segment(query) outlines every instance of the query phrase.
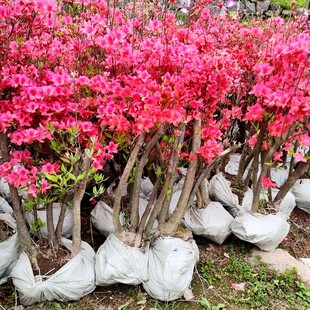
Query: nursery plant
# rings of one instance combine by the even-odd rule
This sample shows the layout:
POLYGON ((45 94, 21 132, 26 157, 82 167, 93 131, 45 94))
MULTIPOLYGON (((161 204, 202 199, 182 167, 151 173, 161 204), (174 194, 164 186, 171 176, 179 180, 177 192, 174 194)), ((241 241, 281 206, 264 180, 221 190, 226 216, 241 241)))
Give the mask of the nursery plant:
POLYGON ((309 41, 308 32, 299 32, 303 24, 295 21, 285 22, 279 18, 266 21, 267 27, 262 26, 261 20, 256 23, 248 32, 244 49, 239 46, 236 52, 243 59, 239 62, 245 73, 242 78, 241 86, 234 93, 229 95, 232 105, 230 109, 224 111, 234 118, 230 128, 230 132, 235 131, 229 138, 240 143, 240 163, 234 186, 246 189, 250 184, 253 191, 252 211, 257 211, 260 203, 260 196, 263 189, 278 188, 278 192, 272 200, 277 208, 284 197, 294 184, 309 168, 309 74, 308 70, 309 52, 304 46, 309 41), (286 180, 280 184, 271 179, 272 170, 288 171, 286 180))
MULTIPOLYGON (((291 152, 298 166, 291 166, 288 182, 278 194, 277 200, 281 200, 290 186, 309 167, 309 155, 292 147, 309 147, 309 35, 302 20, 285 22, 278 18, 269 22, 241 23, 228 16, 212 17, 206 3, 198 1, 182 21, 169 9, 167 4, 133 2, 124 7, 115 2, 81 0, 73 1, 18 1, 10 2, 0 0, 0 103, 0 136, 2 160, 0 174, 9 184, 20 243, 35 269, 39 269, 37 258, 38 250, 25 222, 23 212, 32 209, 35 217, 33 227, 42 245, 41 223, 36 212, 43 205, 47 211, 48 245, 54 251, 60 247, 65 210, 72 206, 73 226, 71 257, 76 257, 81 251, 80 205, 87 186, 94 186, 93 196, 100 196, 103 192, 102 183, 116 181, 112 192, 113 221, 116 240, 145 254, 150 240, 155 242, 168 236, 180 237, 192 244, 192 234, 180 225, 185 214, 194 202, 200 208, 207 207, 210 202, 205 183, 227 155, 239 148, 243 155, 237 180, 238 184, 251 161, 250 175, 254 192, 252 210, 256 211, 262 186, 273 187, 268 174, 274 160, 282 161, 282 151, 291 152), (151 180, 153 188, 141 215, 140 189, 145 176, 151 180), (54 223, 53 202, 61 203, 61 211, 58 222, 54 223), (104 171, 114 168, 114 177, 106 181, 104 171), (120 221, 120 212, 127 214, 125 224, 120 221), (239 128, 237 144, 235 138, 236 124, 239 128)), ((196 248, 192 246, 194 264, 197 257, 196 248)))

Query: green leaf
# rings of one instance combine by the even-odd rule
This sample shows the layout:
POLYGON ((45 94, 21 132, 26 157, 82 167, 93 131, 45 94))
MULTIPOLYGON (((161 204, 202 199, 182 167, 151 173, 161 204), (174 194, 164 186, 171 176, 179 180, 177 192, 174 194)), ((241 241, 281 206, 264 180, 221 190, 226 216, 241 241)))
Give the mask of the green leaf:
POLYGON ((157 177, 160 177, 162 173, 162 171, 161 167, 158 167, 155 173, 157 177))
POLYGON ((61 171, 66 174, 67 173, 67 169, 65 165, 63 163, 61 166, 61 171))
POLYGON ((83 173, 77 176, 77 180, 78 182, 84 179, 86 175, 84 174, 86 173, 83 173))
POLYGON ((162 139, 164 142, 168 141, 169 139, 167 135, 164 135, 162 139))
POLYGON ((170 195, 172 192, 172 190, 171 189, 167 189, 166 191, 166 195, 170 195))
POLYGON ((57 176, 59 175, 52 175, 45 173, 45 177, 49 180, 54 182, 58 182, 59 177, 57 176))
POLYGON ((69 159, 65 157, 61 157, 60 159, 64 162, 70 164, 71 163, 69 159))
POLYGON ((87 149, 84 151, 86 156, 89 158, 93 157, 92 156, 94 151, 90 149, 87 149))
POLYGON ((217 304, 217 305, 212 307, 211 310, 226 310, 226 305, 221 303, 217 304))
POLYGON ((95 179, 93 180, 97 183, 99 183, 103 181, 103 175, 101 174, 96 173, 93 178, 95 179))
POLYGON ((73 180, 73 181, 77 181, 77 177, 72 173, 68 172, 67 174, 69 178, 73 180))
POLYGON ((295 149, 291 148, 288 153, 289 153, 290 156, 293 156, 294 154, 294 150, 295 149))
POLYGON ((202 297, 200 301, 200 305, 204 308, 210 310, 211 310, 211 305, 209 301, 204 297, 202 297))
POLYGON ((104 133, 107 138, 112 138, 112 134, 108 132, 106 132, 104 133))

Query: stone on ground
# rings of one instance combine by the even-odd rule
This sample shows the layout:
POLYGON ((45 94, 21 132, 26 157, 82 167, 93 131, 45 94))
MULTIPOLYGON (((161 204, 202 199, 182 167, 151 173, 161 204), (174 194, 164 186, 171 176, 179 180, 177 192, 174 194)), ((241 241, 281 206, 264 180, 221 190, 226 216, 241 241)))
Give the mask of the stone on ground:
POLYGON ((277 249, 272 252, 267 252, 256 249, 252 250, 252 257, 249 258, 249 262, 253 265, 258 264, 257 256, 261 257, 262 262, 267 263, 268 265, 281 273, 288 269, 296 268, 297 274, 298 279, 308 285, 310 285, 310 267, 300 261, 296 259, 292 256, 286 251, 282 249, 277 249))

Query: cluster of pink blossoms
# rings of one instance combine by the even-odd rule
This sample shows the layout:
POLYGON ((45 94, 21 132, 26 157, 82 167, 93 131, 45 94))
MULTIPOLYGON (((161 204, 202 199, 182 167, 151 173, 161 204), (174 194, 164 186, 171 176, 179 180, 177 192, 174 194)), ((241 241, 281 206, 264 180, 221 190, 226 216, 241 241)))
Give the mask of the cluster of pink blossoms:
MULTIPOLYGON (((176 137, 182 123, 188 127, 180 157, 191 160, 198 155, 200 162, 210 163, 226 148, 234 144, 231 127, 236 120, 254 125, 257 130, 247 137, 247 143, 253 147, 257 141, 257 135, 263 126, 268 127, 262 143, 265 149, 271 147, 275 140, 289 132, 282 147, 291 147, 296 138, 303 146, 310 147, 309 128, 310 99, 309 92, 309 72, 310 36, 299 21, 285 22, 278 18, 265 22, 258 21, 248 26, 228 17, 213 18, 204 6, 197 6, 196 17, 181 25, 172 12, 159 13, 153 8, 153 18, 149 11, 130 16, 126 10, 109 8, 103 0, 89 1, 27 1, 17 0, 12 3, 4 0, 0 0, 0 130, 7 135, 12 150, 11 161, 0 166, 0 175, 16 187, 26 187, 31 195, 48 193, 50 186, 47 179, 38 179, 39 174, 58 174, 64 152, 56 153, 51 146, 53 140, 70 146, 70 138, 64 132, 76 131, 79 143, 71 146, 73 150, 77 146, 82 150, 92 148, 92 166, 97 170, 102 169, 106 160, 112 159, 119 150, 120 145, 129 149, 139 135, 144 132, 151 137, 162 124, 169 124, 176 137), (202 143, 196 155, 188 152, 193 119, 202 119, 202 143), (18 157, 16 152, 27 152, 27 156, 18 157)), ((308 161, 302 153, 295 153, 295 161, 308 161)), ((280 161, 281 150, 277 150, 273 158, 280 161)), ((273 186, 263 179, 264 186, 273 186)))

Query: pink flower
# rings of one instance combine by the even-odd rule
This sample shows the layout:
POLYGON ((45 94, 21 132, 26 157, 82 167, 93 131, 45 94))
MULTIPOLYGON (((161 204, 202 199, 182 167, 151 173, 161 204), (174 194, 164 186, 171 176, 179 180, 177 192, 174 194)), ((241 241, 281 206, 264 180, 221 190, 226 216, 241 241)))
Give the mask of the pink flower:
POLYGON ((55 164, 47 163, 46 164, 42 166, 42 170, 44 173, 51 174, 55 174, 59 171, 60 167, 59 164, 55 164))
POLYGON ((47 190, 51 188, 51 185, 49 185, 47 180, 45 179, 44 179, 41 184, 41 193, 44 194, 48 191, 47 190))
POLYGON ((36 196, 37 198, 37 189, 35 184, 31 184, 28 190, 27 191, 28 194, 35 198, 36 196))
POLYGON ((260 104, 256 103, 255 105, 251 106, 248 107, 244 119, 250 121, 261 121, 264 115, 264 110, 261 106, 260 104))
POLYGON ((95 159, 92 163, 92 167, 96 170, 104 169, 103 168, 103 162, 97 159, 95 159))
POLYGON ((297 163, 298 162, 307 162, 307 160, 301 152, 298 152, 293 155, 293 156, 297 163))
POLYGON ((231 288, 234 290, 237 290, 238 284, 234 282, 231 284, 231 288))
POLYGON ((275 152, 273 155, 273 159, 276 161, 280 161, 281 163, 282 159, 283 158, 281 158, 283 154, 281 153, 283 152, 275 152))
POLYGON ((302 134, 299 138, 301 142, 302 145, 305 146, 310 146, 310 138, 309 134, 302 134))
POLYGON ((253 136, 248 139, 248 142, 249 146, 254 147, 257 141, 257 134, 254 134, 253 136))
POLYGON ((261 183, 264 188, 273 188, 277 187, 277 184, 273 182, 272 182, 270 178, 264 178, 264 177, 261 179, 261 183))
POLYGON ((110 141, 108 145, 107 147, 106 145, 106 150, 110 153, 117 153, 118 148, 117 144, 116 144, 112 141, 110 141))
POLYGON ((253 68, 253 71, 256 73, 260 74, 262 76, 268 75, 268 74, 272 73, 273 69, 274 68, 267 63, 260 63, 256 64, 253 68))

